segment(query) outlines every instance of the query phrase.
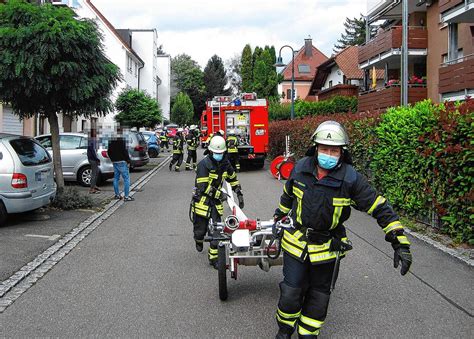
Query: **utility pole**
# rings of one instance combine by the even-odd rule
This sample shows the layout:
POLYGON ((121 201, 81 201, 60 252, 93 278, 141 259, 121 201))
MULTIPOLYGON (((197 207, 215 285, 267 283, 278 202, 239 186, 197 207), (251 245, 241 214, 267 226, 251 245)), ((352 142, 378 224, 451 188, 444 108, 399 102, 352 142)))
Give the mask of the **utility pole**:
POLYGON ((408 105, 408 0, 402 0, 402 42, 401 65, 401 105, 404 106, 408 105))

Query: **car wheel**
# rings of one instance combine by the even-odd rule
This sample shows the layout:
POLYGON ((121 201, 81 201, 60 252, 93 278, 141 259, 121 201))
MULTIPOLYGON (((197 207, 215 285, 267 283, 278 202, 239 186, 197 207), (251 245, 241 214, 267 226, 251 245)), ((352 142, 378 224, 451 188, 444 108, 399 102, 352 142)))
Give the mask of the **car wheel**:
POLYGON ((7 212, 5 207, 2 201, 0 201, 0 227, 5 225, 7 217, 7 212))
POLYGON ((91 181, 91 175, 92 171, 90 166, 85 166, 81 168, 78 173, 77 178, 80 185, 86 187, 90 187, 91 181))
POLYGON ((150 148, 148 151, 150 159, 151 158, 156 158, 158 155, 158 153, 156 149, 154 148, 150 148))

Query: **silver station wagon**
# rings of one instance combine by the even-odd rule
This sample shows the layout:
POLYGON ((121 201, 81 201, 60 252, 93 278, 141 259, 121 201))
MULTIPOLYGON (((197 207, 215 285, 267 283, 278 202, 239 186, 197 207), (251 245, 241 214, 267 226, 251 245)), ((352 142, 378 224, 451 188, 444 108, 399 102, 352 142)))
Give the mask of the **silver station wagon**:
POLYGON ((40 208, 48 204, 55 197, 56 191, 56 185, 54 181, 53 165, 51 156, 38 142, 31 138, 22 136, 0 133, 0 225, 4 224, 8 214, 25 212, 40 208))
MULTIPOLYGON (((88 136, 82 133, 60 133, 60 148, 62 167, 64 180, 69 181, 76 181, 83 186, 90 186, 91 178, 91 167, 89 164, 87 156, 88 136)), ((100 161, 99 172, 100 170, 99 181, 112 178, 114 174, 113 164, 108 157, 107 150, 102 144, 100 141, 98 147, 97 154, 100 161)), ((51 156, 53 155, 52 150, 51 134, 36 136, 36 139, 40 144, 47 149, 51 156)))

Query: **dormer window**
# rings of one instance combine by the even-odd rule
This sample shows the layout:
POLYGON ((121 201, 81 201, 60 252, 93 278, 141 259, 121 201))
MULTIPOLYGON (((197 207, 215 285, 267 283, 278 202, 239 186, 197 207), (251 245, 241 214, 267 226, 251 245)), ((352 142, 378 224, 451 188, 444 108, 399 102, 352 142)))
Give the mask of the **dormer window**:
POLYGON ((306 64, 300 64, 299 63, 298 68, 299 73, 307 74, 310 73, 310 66, 306 64))

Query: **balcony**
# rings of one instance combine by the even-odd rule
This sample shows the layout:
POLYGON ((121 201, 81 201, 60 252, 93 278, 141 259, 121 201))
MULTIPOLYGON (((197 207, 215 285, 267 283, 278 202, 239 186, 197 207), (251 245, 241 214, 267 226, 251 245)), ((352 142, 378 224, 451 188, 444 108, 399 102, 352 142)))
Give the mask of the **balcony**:
POLYGON ((455 60, 442 64, 439 70, 439 92, 442 96, 443 101, 446 100, 461 100, 468 96, 474 96, 474 54, 472 54, 455 60))
MULTIPOLYGON (((358 101, 358 112, 373 111, 384 111, 390 107, 399 106, 401 98, 401 88, 397 85, 393 85, 375 91, 371 91, 359 94, 358 101)), ((408 92, 408 102, 412 104, 427 98, 427 89, 425 85, 409 85, 408 92)))
POLYGON ((354 85, 339 84, 329 88, 320 91, 317 95, 319 101, 326 100, 327 100, 335 96, 358 96, 359 87, 354 85))
MULTIPOLYGON (((390 29, 379 34, 369 41, 359 47, 358 61, 360 68, 365 68, 373 66, 382 66, 387 60, 396 56, 398 60, 401 53, 402 37, 402 26, 395 26, 390 29)), ((427 52, 428 38, 427 30, 423 27, 409 26, 408 37, 408 49, 409 56, 425 56, 427 52)))
POLYGON ((447 23, 474 23, 474 0, 439 0, 439 12, 441 17, 441 21, 447 23))

